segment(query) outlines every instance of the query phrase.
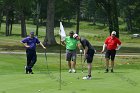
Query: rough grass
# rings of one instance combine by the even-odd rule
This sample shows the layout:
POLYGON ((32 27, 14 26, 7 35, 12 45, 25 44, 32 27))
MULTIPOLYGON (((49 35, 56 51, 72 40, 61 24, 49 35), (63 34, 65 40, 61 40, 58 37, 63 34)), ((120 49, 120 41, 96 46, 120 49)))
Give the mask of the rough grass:
MULTIPOLYGON (((79 34, 83 37, 87 38, 92 44, 96 49, 98 52, 101 51, 103 43, 104 43, 105 38, 109 35, 108 28, 102 24, 91 25, 93 24, 89 22, 81 22, 80 25, 80 30, 79 34)), ((0 33, 0 51, 7 51, 11 50, 16 51, 23 51, 24 49, 22 44, 20 44, 20 40, 24 39, 20 37, 20 25, 18 24, 14 24, 13 27, 13 32, 12 36, 5 37, 4 33, 5 29, 5 24, 2 24, 1 30, 0 33)), ((120 31, 120 39, 122 42, 122 47, 119 53, 140 53, 140 39, 138 38, 131 39, 131 34, 124 31, 120 31)), ((48 51, 46 52, 59 52, 59 46, 60 42, 59 37, 59 27, 55 27, 54 31, 55 33, 55 38, 58 44, 53 46, 47 46, 48 51)), ((39 34, 38 38, 43 42, 45 37, 45 31, 46 31, 45 27, 40 27, 39 30, 39 34)), ((73 30, 74 32, 75 30, 75 24, 73 23, 70 27, 64 24, 65 31, 68 36, 69 31, 73 30)), ((35 31, 35 26, 30 24, 27 24, 27 33, 29 34, 30 31, 35 31)), ((44 51, 40 48, 37 50, 40 52, 44 51)), ((62 48, 63 52, 65 52, 65 48, 63 46, 62 48)))

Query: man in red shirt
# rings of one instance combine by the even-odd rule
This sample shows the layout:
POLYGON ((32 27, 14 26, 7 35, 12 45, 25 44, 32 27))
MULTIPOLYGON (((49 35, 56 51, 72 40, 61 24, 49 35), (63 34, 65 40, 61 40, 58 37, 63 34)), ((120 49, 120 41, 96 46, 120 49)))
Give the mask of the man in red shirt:
POLYGON ((109 69, 109 61, 111 58, 111 72, 113 72, 114 65, 114 61, 116 53, 116 50, 119 50, 121 46, 121 42, 116 36, 115 38, 116 32, 114 31, 112 31, 111 36, 107 37, 103 46, 103 48, 101 52, 103 53, 105 51, 105 47, 107 50, 105 54, 106 62, 106 69, 105 73, 108 73, 109 69))

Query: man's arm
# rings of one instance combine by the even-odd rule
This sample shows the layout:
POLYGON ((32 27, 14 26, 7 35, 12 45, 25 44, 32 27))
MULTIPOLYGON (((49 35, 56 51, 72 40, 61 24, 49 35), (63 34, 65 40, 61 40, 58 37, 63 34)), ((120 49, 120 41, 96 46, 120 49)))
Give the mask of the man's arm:
POLYGON ((121 47, 121 42, 118 38, 118 42, 116 50, 119 50, 121 47))
POLYGON ((24 43, 21 41, 22 44, 27 48, 31 47, 28 45, 26 44, 28 43, 24 43))
POLYGON ((61 41, 61 44, 64 46, 66 46, 66 43, 63 41, 61 41))
POLYGON ((101 52, 103 53, 104 52, 107 45, 105 44, 104 43, 103 48, 101 52))
POLYGON ((77 45, 80 51, 80 53, 84 52, 82 51, 82 47, 81 43, 78 43, 77 45))
POLYGON ((85 58, 87 58, 87 54, 88 48, 89 47, 85 46, 84 53, 85 58))
POLYGON ((46 49, 46 47, 41 43, 43 42, 38 43, 42 46, 42 48, 46 49))

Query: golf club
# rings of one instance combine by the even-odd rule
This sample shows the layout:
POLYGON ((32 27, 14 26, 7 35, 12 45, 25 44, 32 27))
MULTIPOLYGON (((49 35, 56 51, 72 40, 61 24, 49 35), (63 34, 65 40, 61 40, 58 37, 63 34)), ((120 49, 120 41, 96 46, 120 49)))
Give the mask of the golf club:
POLYGON ((45 62, 47 69, 49 75, 51 78, 49 67, 48 68, 47 56, 46 49, 44 49, 45 53, 45 62))
POLYGON ((83 67, 82 56, 82 52, 81 55, 81 64, 82 74, 83 72, 83 67))
POLYGON ((99 73, 101 72, 102 68, 103 66, 104 68, 103 59, 103 55, 105 54, 101 53, 101 67, 99 73))

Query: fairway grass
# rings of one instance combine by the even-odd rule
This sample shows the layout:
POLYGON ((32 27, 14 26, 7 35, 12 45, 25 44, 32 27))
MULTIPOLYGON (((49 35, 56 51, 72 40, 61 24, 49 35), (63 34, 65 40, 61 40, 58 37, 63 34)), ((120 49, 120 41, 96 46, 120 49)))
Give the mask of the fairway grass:
POLYGON ((36 64, 33 69, 33 70, 35 74, 25 74, 24 69, 26 58, 25 59, 25 54, 18 54, 11 53, 7 54, 0 54, 0 93, 139 93, 140 89, 139 90, 140 84, 140 56, 134 57, 116 57, 116 63, 115 72, 113 73, 104 73, 103 65, 104 65, 101 61, 101 57, 99 56, 95 56, 93 66, 92 75, 92 79, 90 80, 82 80, 82 77, 86 75, 87 74, 86 65, 85 63, 84 66, 84 73, 82 73, 81 68, 80 58, 78 55, 77 62, 77 73, 68 73, 67 70, 67 65, 65 61, 65 57, 66 56, 62 55, 62 74, 61 72, 62 77, 61 86, 61 91, 60 88, 60 83, 59 74, 60 76, 59 69, 59 55, 57 54, 48 54, 47 57, 47 64, 45 61, 44 54, 38 54, 38 60, 36 64), (48 63, 50 75, 48 72, 47 65, 48 63))

